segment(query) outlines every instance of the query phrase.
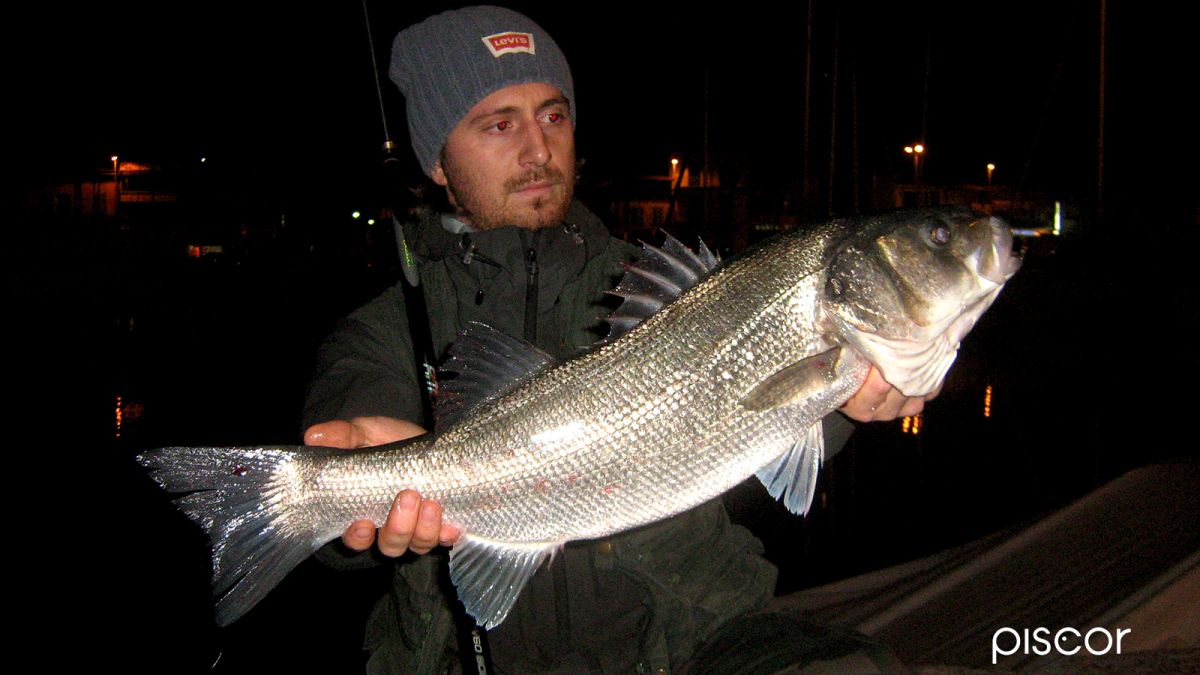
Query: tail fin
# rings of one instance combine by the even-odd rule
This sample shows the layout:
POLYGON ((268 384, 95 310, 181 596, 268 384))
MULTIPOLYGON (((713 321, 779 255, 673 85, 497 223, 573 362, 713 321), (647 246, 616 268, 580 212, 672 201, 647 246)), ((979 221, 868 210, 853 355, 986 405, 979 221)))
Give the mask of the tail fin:
POLYGON ((191 492, 175 501, 178 507, 207 532, 212 546, 214 597, 218 598, 216 606, 216 622, 226 626, 251 609, 297 565, 313 553, 321 544, 312 525, 294 511, 301 463, 312 464, 314 452, 312 448, 282 447, 213 448, 169 447, 147 452, 137 457, 140 464, 152 470, 152 477, 168 492, 191 492))

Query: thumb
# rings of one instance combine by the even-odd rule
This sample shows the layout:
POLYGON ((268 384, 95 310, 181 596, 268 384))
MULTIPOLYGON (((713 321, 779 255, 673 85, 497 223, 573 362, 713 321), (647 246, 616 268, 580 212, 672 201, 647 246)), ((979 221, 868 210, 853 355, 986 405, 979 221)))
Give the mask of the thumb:
POLYGON ((361 433, 349 422, 341 420, 334 420, 310 426, 305 432, 303 437, 305 445, 315 445, 346 449, 358 448, 361 433))

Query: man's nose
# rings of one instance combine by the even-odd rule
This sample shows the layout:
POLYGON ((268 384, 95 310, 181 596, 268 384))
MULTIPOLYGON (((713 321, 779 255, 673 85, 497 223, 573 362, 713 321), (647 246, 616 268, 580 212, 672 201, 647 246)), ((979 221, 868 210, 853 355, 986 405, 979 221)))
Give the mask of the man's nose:
POLYGON ((543 129, 536 124, 526 126, 520 158, 521 165, 543 166, 550 160, 551 154, 543 129))

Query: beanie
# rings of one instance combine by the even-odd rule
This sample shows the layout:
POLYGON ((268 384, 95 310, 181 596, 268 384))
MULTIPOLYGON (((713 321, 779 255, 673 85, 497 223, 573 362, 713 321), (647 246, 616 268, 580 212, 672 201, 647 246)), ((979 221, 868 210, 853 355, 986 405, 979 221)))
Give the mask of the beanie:
POLYGON ((405 96, 410 138, 416 156, 426 174, 430 173, 450 133, 475 104, 496 91, 512 85, 528 83, 545 83, 558 88, 571 106, 572 119, 575 113, 572 77, 566 59, 550 36, 528 17, 509 9, 491 6, 478 6, 449 11, 433 16, 400 32, 393 42, 389 76, 405 96))

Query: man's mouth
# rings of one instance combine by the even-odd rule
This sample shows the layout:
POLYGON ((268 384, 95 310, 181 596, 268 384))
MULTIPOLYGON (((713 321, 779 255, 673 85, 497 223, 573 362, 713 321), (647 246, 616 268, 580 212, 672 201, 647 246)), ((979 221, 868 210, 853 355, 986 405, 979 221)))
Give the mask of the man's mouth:
POLYGON ((549 192, 562 182, 562 176, 555 171, 545 169, 540 171, 527 174, 521 178, 510 182, 508 186, 509 192, 515 194, 539 196, 549 192))
POLYGON ((548 192, 557 185, 556 181, 544 180, 525 184, 515 190, 516 194, 531 195, 536 195, 548 192))

